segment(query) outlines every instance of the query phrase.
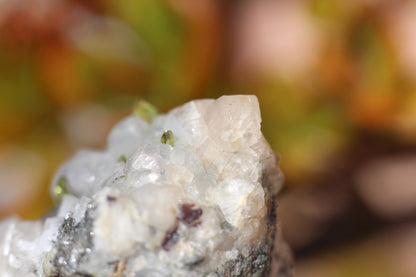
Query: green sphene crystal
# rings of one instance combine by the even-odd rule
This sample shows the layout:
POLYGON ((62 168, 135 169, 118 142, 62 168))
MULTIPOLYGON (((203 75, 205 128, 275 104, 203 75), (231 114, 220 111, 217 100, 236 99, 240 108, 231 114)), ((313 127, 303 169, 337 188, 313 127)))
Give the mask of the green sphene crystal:
POLYGON ((67 186, 68 186, 68 180, 65 176, 61 176, 63 177, 60 177, 53 191, 56 199, 58 203, 60 203, 65 195, 69 193, 67 186))
POLYGON ((168 130, 164 132, 161 137, 161 143, 171 145, 173 147, 175 143, 175 138, 173 132, 170 130, 168 130))
POLYGON ((125 155, 121 155, 118 159, 118 162, 126 163, 127 159, 125 155))
POLYGON ((133 114, 141 118, 149 123, 159 114, 158 110, 152 105, 146 101, 142 100, 141 100, 135 105, 134 109, 133 114))

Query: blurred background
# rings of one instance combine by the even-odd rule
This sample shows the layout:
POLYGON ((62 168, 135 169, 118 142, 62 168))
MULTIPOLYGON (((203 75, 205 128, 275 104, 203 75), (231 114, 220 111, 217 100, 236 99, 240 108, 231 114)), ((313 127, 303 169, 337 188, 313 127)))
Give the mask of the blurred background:
POLYGON ((163 112, 194 98, 214 98, 224 94, 256 94, 260 101, 263 119, 262 127, 266 137, 281 159, 281 166, 286 178, 285 186, 279 197, 279 210, 284 236, 294 251, 297 277, 347 277, 351 276, 406 277, 416 276, 416 108, 416 1, 398 0, 258 0, 254 1, 220 0, 0 0, 0 219, 15 213, 26 219, 37 219, 54 206, 49 195, 49 183, 58 166, 80 148, 102 148, 111 126, 131 112, 135 103, 143 98, 163 112))

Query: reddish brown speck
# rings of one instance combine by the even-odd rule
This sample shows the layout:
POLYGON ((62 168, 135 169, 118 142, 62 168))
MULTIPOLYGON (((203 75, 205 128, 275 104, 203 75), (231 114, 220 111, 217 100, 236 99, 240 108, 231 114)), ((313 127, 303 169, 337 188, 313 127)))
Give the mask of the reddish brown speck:
POLYGON ((118 199, 116 197, 112 196, 107 196, 107 201, 110 202, 114 202, 118 199))
POLYGON ((168 251, 178 242, 179 238, 179 236, 177 232, 178 227, 178 223, 176 223, 175 227, 170 231, 166 233, 166 234, 162 242, 162 248, 167 251, 168 251))
POLYGON ((198 223, 197 220, 200 218, 203 213, 202 209, 200 208, 193 209, 193 207, 196 205, 192 204, 183 204, 181 207, 181 214, 179 218, 180 221, 185 223, 186 224, 194 227, 199 224, 198 223))

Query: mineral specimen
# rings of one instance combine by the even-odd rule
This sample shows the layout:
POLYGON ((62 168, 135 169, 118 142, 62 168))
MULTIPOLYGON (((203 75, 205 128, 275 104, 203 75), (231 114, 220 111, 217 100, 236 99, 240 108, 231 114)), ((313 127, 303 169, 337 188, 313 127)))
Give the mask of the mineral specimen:
POLYGON ((144 111, 136 111, 116 125, 109 135, 107 148, 102 151, 82 150, 60 168, 53 181, 51 191, 60 206, 55 214, 38 221, 26 222, 13 217, 7 219, 0 224, 0 276, 130 276, 134 277, 195 276, 268 276, 270 269, 276 218, 274 196, 280 188, 282 178, 277 166, 277 159, 260 131, 261 120, 258 102, 256 96, 224 96, 216 100, 203 100, 193 101, 171 111, 167 115, 139 117, 144 111))

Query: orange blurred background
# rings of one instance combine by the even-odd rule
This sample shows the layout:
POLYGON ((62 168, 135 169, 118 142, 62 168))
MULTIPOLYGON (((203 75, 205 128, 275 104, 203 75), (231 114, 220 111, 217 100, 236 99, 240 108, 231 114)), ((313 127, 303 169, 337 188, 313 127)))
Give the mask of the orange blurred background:
POLYGON ((54 206, 49 195, 49 183, 56 169, 79 148, 102 148, 111 126, 130 112, 137 101, 143 98, 163 112, 192 99, 218 97, 223 94, 256 94, 260 102, 263 119, 262 127, 266 137, 281 159, 281 167, 286 177, 285 187, 279 198, 279 208, 284 236, 295 252, 297 277, 341 277, 354 276, 407 277, 416 276, 416 184, 416 0, 277 0, 273 1, 169 0, 0 0, 0 219, 15 213, 26 219, 37 219, 54 206))

